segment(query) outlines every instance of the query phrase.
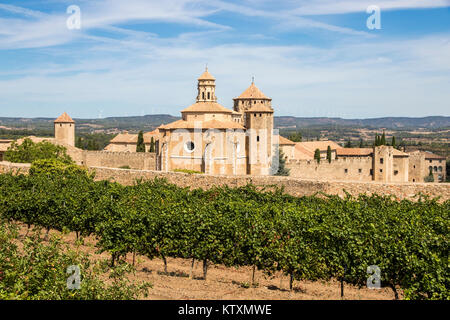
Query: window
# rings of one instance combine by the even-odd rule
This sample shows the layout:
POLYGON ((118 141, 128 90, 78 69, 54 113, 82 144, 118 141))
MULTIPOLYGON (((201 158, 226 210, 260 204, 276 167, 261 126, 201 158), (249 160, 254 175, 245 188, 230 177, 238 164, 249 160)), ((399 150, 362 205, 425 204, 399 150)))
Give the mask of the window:
POLYGON ((255 117, 258 115, 255 113, 254 116, 255 117))
POLYGON ((362 169, 358 169, 358 172, 361 173, 362 173, 362 169))
POLYGON ((370 175, 373 175, 373 169, 370 169, 370 175))
POLYGON ((430 163, 432 163, 432 160, 429 160, 430 163))
POLYGON ((60 127, 62 127, 62 124, 60 124, 60 127))
POLYGON ((195 147, 195 146, 194 142, 190 141, 188 141, 187 143, 186 141, 185 147, 185 151, 189 152, 190 153, 194 151, 195 147))
POLYGON ((415 164, 413 167, 414 168, 416 168, 415 164))
POLYGON ((439 172, 442 172, 443 169, 442 166, 439 166, 438 169, 439 172))
POLYGON ((262 117, 262 114, 260 112, 259 116, 262 117))
POLYGON ((397 175, 398 174, 398 170, 394 170, 394 175, 397 175))
POLYGON ((415 179, 412 179, 412 182, 415 182, 415 179))
POLYGON ((348 173, 348 169, 344 169, 344 172, 347 174, 348 173))
POLYGON ((210 92, 208 92, 208 99, 210 99, 210 92))
POLYGON ((429 172, 431 172, 433 168, 431 167, 433 166, 429 166, 429 172))
POLYGON ((257 142, 261 141, 260 140, 260 138, 261 137, 257 136, 257 142))
POLYGON ((205 100, 205 94, 206 93, 202 92, 202 99, 205 100))
POLYGON ((443 180, 442 177, 443 179, 442 175, 438 175, 438 180, 441 181, 443 180))
POLYGON ((380 158, 380 164, 383 164, 384 163, 384 159, 382 158, 380 158))
POLYGON ((437 170, 437 166, 434 166, 434 172, 437 172, 438 168, 437 170))
POLYGON ((380 169, 380 173, 384 172, 382 171, 384 170, 380 169))

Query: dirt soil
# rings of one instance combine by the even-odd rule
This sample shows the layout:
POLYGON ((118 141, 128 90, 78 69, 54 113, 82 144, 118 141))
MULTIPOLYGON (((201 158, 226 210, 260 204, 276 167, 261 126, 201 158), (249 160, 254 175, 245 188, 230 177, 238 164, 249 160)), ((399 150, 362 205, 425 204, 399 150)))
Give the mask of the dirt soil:
MULTIPOLYGON (((222 265, 209 265, 206 282, 203 278, 202 261, 195 261, 193 279, 189 278, 191 260, 175 258, 167 258, 168 274, 164 274, 164 265, 161 259, 151 260, 142 256, 136 256, 135 260, 137 272, 129 276, 131 280, 150 282, 154 286, 150 290, 147 299, 154 300, 269 300, 385 300, 395 299, 391 288, 371 289, 364 287, 360 289, 354 285, 344 284, 344 299, 340 294, 340 282, 334 280, 330 281, 295 281, 291 292, 289 288, 289 276, 278 273, 271 277, 266 276, 262 272, 257 270, 255 274, 256 287, 250 287, 252 272, 252 267, 229 268, 222 265)), ((94 237, 84 238, 84 244, 80 246, 79 250, 90 254, 93 260, 104 259, 109 259, 110 255, 106 253, 97 254, 96 241, 94 237)), ((64 242, 75 250, 76 233, 70 233, 62 236, 64 242)), ((27 230, 26 225, 20 225, 20 236, 24 236, 27 230)), ((133 258, 130 253, 127 257, 127 262, 132 263, 133 258)), ((58 231, 51 230, 50 235, 55 234, 62 235, 58 231)))

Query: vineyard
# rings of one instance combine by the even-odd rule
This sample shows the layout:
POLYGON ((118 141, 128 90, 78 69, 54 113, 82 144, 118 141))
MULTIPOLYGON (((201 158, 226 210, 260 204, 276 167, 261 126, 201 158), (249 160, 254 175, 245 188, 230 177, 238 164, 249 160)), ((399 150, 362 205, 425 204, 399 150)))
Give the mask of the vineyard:
POLYGON ((359 286, 366 286, 368 277, 367 268, 376 264, 380 270, 381 285, 392 289, 396 295, 400 288, 407 299, 449 299, 449 223, 450 201, 441 202, 423 197, 414 202, 407 200, 400 201, 379 195, 342 198, 328 195, 297 197, 287 195, 281 190, 262 190, 250 185, 238 188, 218 187, 209 190, 181 188, 158 179, 151 181, 138 181, 132 186, 124 186, 108 181, 94 181, 93 177, 81 169, 50 169, 44 164, 32 166, 29 175, 0 174, 0 214, 5 221, 18 221, 47 229, 75 232, 78 238, 95 235, 98 251, 110 253, 110 267, 116 266, 129 254, 162 259, 167 273, 167 258, 182 258, 202 262, 204 280, 212 263, 233 267, 246 266, 270 275, 280 270, 291 277, 290 287, 294 281, 334 279, 359 286))

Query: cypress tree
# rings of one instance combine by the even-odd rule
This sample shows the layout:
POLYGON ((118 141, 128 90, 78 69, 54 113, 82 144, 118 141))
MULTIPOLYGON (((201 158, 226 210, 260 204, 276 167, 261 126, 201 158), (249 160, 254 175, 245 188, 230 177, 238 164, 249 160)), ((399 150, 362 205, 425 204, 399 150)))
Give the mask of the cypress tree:
POLYGON ((384 130, 381 138, 380 145, 386 145, 386 140, 385 133, 384 130))
POLYGON ((391 145, 395 148, 396 148, 396 143, 395 136, 392 136, 392 141, 391 145))
POLYGON ((149 152, 155 152, 155 144, 154 139, 155 138, 151 137, 150 148, 149 147, 149 152))
POLYGON ((352 144, 350 138, 349 138, 345 145, 345 148, 352 148, 352 144))
POLYGON ((330 164, 332 159, 331 148, 329 145, 327 148, 327 159, 330 164))
POLYGON ((278 171, 273 175, 280 176, 289 176, 290 172, 290 169, 286 168, 286 161, 285 156, 280 147, 279 151, 278 164, 279 162, 278 171))
POLYGON ((319 164, 320 162, 320 150, 318 149, 316 149, 314 154, 314 158, 319 164))
POLYGON ((137 144, 136 148, 136 152, 145 152, 145 146, 143 136, 143 131, 139 131, 138 136, 137 144))

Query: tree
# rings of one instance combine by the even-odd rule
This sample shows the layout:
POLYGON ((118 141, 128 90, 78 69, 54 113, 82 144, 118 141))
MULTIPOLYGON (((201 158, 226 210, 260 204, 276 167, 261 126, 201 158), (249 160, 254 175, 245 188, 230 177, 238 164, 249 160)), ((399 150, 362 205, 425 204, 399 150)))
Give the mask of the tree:
POLYGON ((19 145, 15 140, 5 153, 5 160, 16 163, 31 163, 37 160, 46 159, 59 159, 66 163, 73 163, 72 159, 67 153, 67 149, 63 146, 54 144, 48 141, 43 141, 38 143, 34 143, 31 139, 27 138, 19 145))
POLYGON ((363 148, 364 146, 364 142, 362 138, 360 139, 359 148, 363 148))
POLYGON ((302 136, 301 132, 297 132, 290 134, 288 137, 288 139, 294 142, 301 142, 302 140, 302 136))
POLYGON ((145 152, 145 147, 143 135, 143 130, 139 131, 138 136, 137 144, 136 148, 136 152, 145 152))
POLYGON ((396 148, 396 143, 395 136, 392 136, 392 141, 391 145, 395 148, 396 148))
POLYGON ((350 139, 349 138, 345 145, 345 148, 352 148, 352 144, 350 139))
POLYGON ((327 148, 327 159, 329 163, 331 163, 332 157, 331 148, 329 145, 327 148))
POLYGON ((380 144, 381 145, 386 145, 386 138, 384 130, 383 133, 381 137, 380 144))
POLYGON ((286 159, 284 154, 280 147, 279 149, 278 166, 278 171, 273 175, 280 176, 289 176, 290 172, 290 169, 286 168, 286 159))
POLYGON ((432 172, 432 168, 430 168, 429 173, 429 175, 424 178, 424 182, 434 182, 434 177, 432 172))
POLYGON ((320 150, 317 148, 315 151, 314 155, 314 159, 319 163, 320 163, 320 150))
POLYGON ((153 137, 151 137, 150 148, 149 147, 149 152, 155 152, 155 142, 153 137))

